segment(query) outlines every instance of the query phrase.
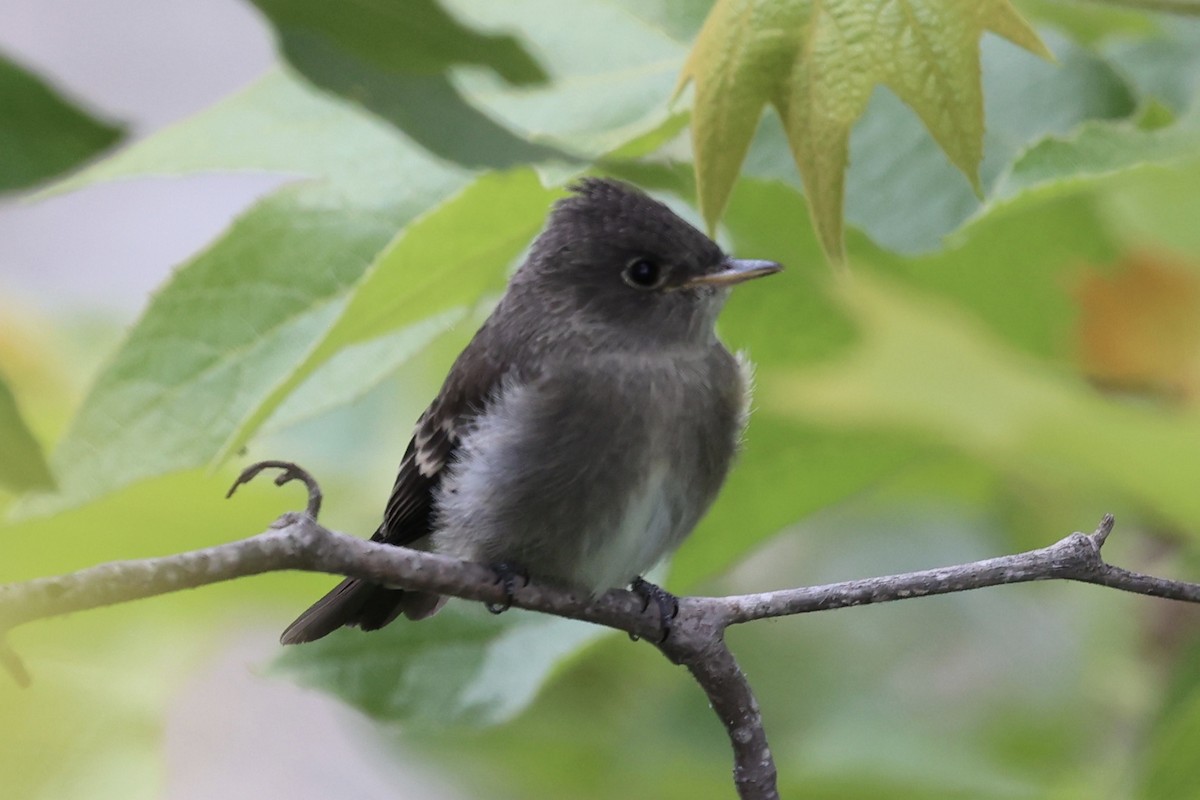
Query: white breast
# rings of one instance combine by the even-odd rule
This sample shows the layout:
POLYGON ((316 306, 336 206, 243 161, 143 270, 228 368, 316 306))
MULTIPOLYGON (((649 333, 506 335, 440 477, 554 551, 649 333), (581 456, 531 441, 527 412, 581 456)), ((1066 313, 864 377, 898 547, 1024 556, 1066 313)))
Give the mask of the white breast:
POLYGON ((663 555, 677 543, 680 535, 678 507, 684 498, 666 463, 654 463, 648 471, 646 479, 627 496, 617 529, 605 528, 589 536, 587 557, 582 561, 577 577, 582 584, 597 591, 626 584, 633 578, 641 575, 661 559, 663 555))
POLYGON ((492 397, 486 409, 464 433, 456 455, 446 467, 434 499, 434 548, 441 553, 488 564, 509 563, 523 567, 532 575, 597 591, 623 586, 646 571, 682 542, 716 495, 741 427, 741 405, 727 402, 737 376, 725 361, 674 356, 641 363, 641 371, 624 370, 623 385, 613 385, 612 371, 595 358, 580 365, 559 365, 553 379, 527 384, 506 381, 492 397), (614 416, 609 410, 633 393, 647 401, 632 406, 640 412, 614 416), (672 411, 708 402, 693 414, 672 411))

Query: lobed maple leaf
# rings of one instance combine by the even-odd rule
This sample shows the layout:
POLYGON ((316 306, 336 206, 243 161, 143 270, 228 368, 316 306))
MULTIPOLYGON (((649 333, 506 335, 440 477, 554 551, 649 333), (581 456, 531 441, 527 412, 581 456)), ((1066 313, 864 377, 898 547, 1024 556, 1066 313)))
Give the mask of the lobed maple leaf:
POLYGON ((723 212, 763 110, 769 102, 780 114, 809 202, 810 213, 826 253, 837 261, 842 257, 844 179, 851 126, 862 114, 875 84, 886 85, 914 110, 948 157, 980 191, 978 169, 982 156, 984 122, 978 39, 988 30, 1042 57, 1053 59, 1046 46, 1007 0, 718 0, 707 18, 680 76, 680 90, 691 81, 695 87, 692 135, 700 208, 711 228, 723 212))

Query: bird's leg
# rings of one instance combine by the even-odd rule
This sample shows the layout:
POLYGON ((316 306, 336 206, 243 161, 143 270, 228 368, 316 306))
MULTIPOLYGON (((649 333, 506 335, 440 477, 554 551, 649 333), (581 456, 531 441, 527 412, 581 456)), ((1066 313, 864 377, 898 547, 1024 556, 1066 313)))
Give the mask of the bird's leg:
POLYGON ((519 566, 506 561, 491 565, 497 577, 497 582, 503 586, 506 600, 501 604, 493 603, 485 603, 485 607, 491 614, 499 614, 505 612, 511 607, 516 588, 516 581, 519 577, 524 585, 528 585, 529 581, 528 571, 519 566))
MULTIPOLYGON (((674 618, 678 615, 679 609, 678 600, 676 596, 655 584, 648 582, 639 576, 633 580, 630 586, 631 590, 643 599, 643 613, 647 610, 653 600, 657 607, 662 634, 659 643, 663 643, 669 638, 674 618)), ((636 636, 631 635, 636 641, 636 636)))

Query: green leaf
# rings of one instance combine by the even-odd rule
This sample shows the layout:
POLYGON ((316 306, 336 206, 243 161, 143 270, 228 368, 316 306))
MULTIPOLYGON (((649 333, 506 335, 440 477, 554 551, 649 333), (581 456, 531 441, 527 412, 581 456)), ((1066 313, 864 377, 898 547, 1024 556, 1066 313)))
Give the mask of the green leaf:
POLYGON ((765 404, 812 423, 904 432, 955 448, 1015 476, 1053 486, 1086 485, 1133 500, 1149 512, 1193 531, 1200 522, 1200 495, 1191 490, 1191 477, 1200 471, 1200 419, 1131 406, 1099 395, 1082 383, 1009 349, 956 310, 862 275, 842 288, 845 302, 859 324, 862 341, 850 355, 833 365, 778 380, 767 388, 765 404))
POLYGON ((576 157, 595 158, 662 127, 673 118, 665 103, 686 50, 673 17, 661 4, 627 10, 604 0, 517 0, 502 4, 478 0, 423 0, 403 7, 358 1, 333 7, 315 0, 261 0, 260 4, 278 30, 285 55, 310 80, 379 114, 433 153, 471 167, 505 168, 524 163, 555 163, 576 172, 584 166, 576 157), (594 31, 605 31, 606 48, 594 48, 594 31))
POLYGON ((334 320, 302 359, 244 416, 216 457, 218 461, 239 449, 276 408, 299 385, 339 350, 419 323, 437 315, 438 325, 418 328, 425 333, 416 340, 418 348, 468 314, 469 308, 490 290, 502 289, 507 265, 526 247, 543 223, 549 204, 558 193, 543 188, 531 169, 509 173, 494 173, 483 177, 455 197, 406 226, 365 273, 334 320))
POLYGON ((1093 45, 1113 38, 1134 35, 1146 36, 1156 33, 1158 27, 1153 16, 1136 7, 1137 3, 1130 3, 1128 8, 1120 8, 1117 4, 1093 3, 1084 1, 1066 2, 1059 0, 1017 0, 1016 4, 1022 13, 1036 23, 1048 25, 1061 31, 1083 44, 1093 45))
POLYGON ((1166 715, 1156 726, 1148 749, 1138 797, 1144 800, 1173 800, 1194 795, 1196 786, 1200 784, 1200 763, 1193 757, 1200 744, 1200 689, 1194 689, 1191 693, 1178 700, 1178 704, 1168 709, 1166 715))
MULTIPOLYGON (((936 250, 943 239, 978 211, 981 202, 910 110, 894 93, 876 88, 861 119, 855 124, 850 141, 851 163, 846 174, 845 218, 848 224, 861 228, 874 242, 893 250, 909 253, 936 250)), ((1053 64, 1028 57, 1025 52, 993 37, 985 37, 981 44, 982 69, 987 127, 984 139, 985 156, 979 170, 982 187, 989 196, 998 178, 1025 149, 1048 135, 1068 136, 1089 119, 1123 119, 1133 114, 1137 102, 1129 85, 1113 67, 1095 54, 1051 33, 1044 38, 1058 60, 1053 64)), ((785 132, 777 118, 768 115, 756 137, 744 167, 744 175, 765 178, 790 175, 792 159, 785 132)), ((800 187, 798 177, 788 181, 800 187)))
POLYGON ((1200 259, 1200 228, 1195 223, 1198 214, 1196 187, 1200 177, 1200 163, 1194 160, 1174 163, 1170 169, 1152 167, 1127 171, 1113 181, 1103 182, 1104 190, 1100 202, 1104 210, 1108 230, 1133 248, 1168 249, 1200 259))
POLYGON ((1021 194, 1037 190, 1045 192, 1065 192, 1077 189, 1079 184, 1150 164, 1167 165, 1186 159, 1200 159, 1200 112, 1195 112, 1175 124, 1146 131, 1135 122, 1089 122, 1081 126, 1069 137, 1044 139, 1024 152, 998 180, 987 206, 998 206, 1021 194))
POLYGON ((434 160, 367 115, 276 74, 231 100, 70 180, 68 187, 137 174, 228 169, 290 170, 319 179, 282 190, 243 215, 220 240, 177 271, 158 294, 93 387, 53 457, 60 491, 22 503, 24 513, 42 513, 83 502, 146 477, 208 464, 238 428, 306 354, 339 314, 348 292, 401 226, 468 183, 470 175, 434 160))
POLYGON ((711 6, 710 0, 608 0, 610 4, 619 6, 629 13, 651 24, 673 38, 683 43, 689 43, 694 40, 701 28, 711 6))
POLYGON ((108 367, 101 373, 51 459, 60 478, 58 493, 29 499, 23 510, 41 514, 87 501, 140 479, 209 463, 249 407, 254 407, 337 314, 345 295, 400 220, 331 202, 320 187, 291 188, 268 198, 238 220, 223 239, 179 270, 153 300, 108 367))
POLYGON ((1143 96, 1163 102, 1178 113, 1185 111, 1193 106, 1200 91, 1200 21, 1175 18, 1164 18, 1159 35, 1109 43, 1103 49, 1104 55, 1129 78, 1143 96))
POLYGON ((293 32, 306 32, 320 36, 361 61, 399 76, 407 74, 439 75, 458 64, 476 65, 488 68, 518 86, 545 81, 547 75, 516 38, 510 35, 490 35, 473 30, 445 11, 437 0, 407 0, 402 4, 349 0, 334 7, 310 0, 252 0, 285 38, 293 32))
POLYGON ((97 120, 61 96, 39 78, 0 55, 0 146, 0 191, 23 188, 38 183, 68 170, 113 145, 122 135, 122 129, 97 120))
POLYGON ((879 251, 851 250, 857 265, 902 279, 920 292, 930 292, 968 312, 1009 345, 1034 356, 1060 363, 1070 358, 1078 306, 1073 291, 1080 263, 1103 265, 1113 262, 1121 253, 1121 241, 1094 196, 1086 191, 1071 194, 1030 197, 1025 203, 1015 200, 1002 211, 982 215, 948 238, 945 250, 914 258, 898 258, 879 251))
POLYGON ((516 610, 501 617, 484 615, 479 609, 466 610, 454 603, 430 622, 419 624, 397 624, 370 635, 345 629, 317 642, 286 650, 275 663, 275 669, 309 686, 326 690, 377 719, 435 728, 459 725, 484 726, 499 724, 513 718, 532 701, 557 664, 607 632, 603 627, 516 610))
POLYGON ((266 401, 255 410, 267 415, 258 434, 277 431, 355 402, 394 373, 399 368, 432 342, 445 337, 446 331, 470 324, 470 317, 460 305, 398 330, 355 344, 348 344, 312 370, 311 374, 303 380, 271 411, 266 401))
POLYGON ((525 138, 592 159, 611 152, 633 140, 671 124, 673 116, 667 102, 686 53, 686 44, 654 20, 654 5, 634 12, 608 0, 510 0, 501 4, 487 0, 448 0, 447 5, 479 29, 497 31, 519 29, 521 38, 551 78, 538 86, 514 87, 480 70, 456 70, 452 78, 471 102, 525 138))
POLYGON ((101 182, 151 176, 183 176, 215 172, 272 172, 321 181, 339 201, 369 208, 387 207, 403 202, 413 214, 421 209, 423 183, 412 184, 410 174, 424 181, 427 174, 455 174, 464 186, 472 174, 443 164, 420 152, 390 126, 358 108, 319 91, 288 71, 273 71, 241 92, 234 94, 185 121, 121 151, 48 189, 50 195, 75 190, 101 182))
POLYGON ((404 3, 371 3, 360 0, 331 4, 317 0, 254 0, 278 31, 283 54, 312 83, 359 103, 394 124, 422 146, 441 157, 475 168, 500 168, 560 156, 555 151, 526 142, 472 106, 450 82, 446 72, 456 64, 481 65, 521 86, 545 80, 546 74, 513 36, 482 34, 464 26, 433 0, 410 0, 404 3))
POLYGON ((949 0, 925 0, 899 5, 881 0, 844 0, 819 4, 806 0, 719 0, 708 18, 684 68, 680 83, 695 83, 692 135, 701 208, 711 227, 721 215, 764 108, 769 102, 779 112, 810 203, 810 210, 824 250, 836 259, 841 259, 844 182, 851 126, 862 114, 876 84, 886 85, 915 111, 952 163, 979 189, 978 167, 983 155, 983 98, 980 84, 979 39, 985 31, 994 32, 1036 54, 1050 59, 1050 52, 1006 0, 987 0, 967 5, 949 0))
POLYGON ((345 310, 313 355, 324 353, 386 333, 447 307, 476 301, 486 288, 502 288, 507 266, 526 247, 542 225, 552 201, 563 193, 543 188, 531 169, 485 175, 435 210, 412 221, 382 253, 364 277, 345 310))
POLYGON ((30 489, 52 487, 54 482, 41 450, 40 446, 22 418, 14 396, 6 381, 0 376, 0 454, 0 487, 18 491, 30 489))
MULTIPOLYGON (((889 92, 877 91, 864 117, 851 136, 851 150, 855 155, 847 177, 846 219, 849 223, 862 227, 879 245, 903 252, 931 251, 943 246, 943 238, 979 211, 980 199, 963 181, 900 101, 889 92)), ((1056 64, 1034 59, 1003 41, 986 37, 982 44, 983 81, 987 124, 979 181, 990 200, 1001 175, 1026 149, 1048 135, 1068 136, 1087 120, 1120 120, 1134 113, 1136 102, 1128 84, 1111 66, 1093 53, 1050 33, 1044 37, 1056 56, 1056 64)))
MULTIPOLYGON (((807 516, 852 497, 934 449, 913 436, 888 432, 843 430, 820 425, 797 424, 780 418, 779 413, 761 408, 753 415, 741 453, 717 500, 696 531, 670 561, 670 590, 682 593, 693 591, 704 581, 730 570, 768 541, 807 516)), ((765 378, 760 381, 765 388, 774 384, 765 378)))

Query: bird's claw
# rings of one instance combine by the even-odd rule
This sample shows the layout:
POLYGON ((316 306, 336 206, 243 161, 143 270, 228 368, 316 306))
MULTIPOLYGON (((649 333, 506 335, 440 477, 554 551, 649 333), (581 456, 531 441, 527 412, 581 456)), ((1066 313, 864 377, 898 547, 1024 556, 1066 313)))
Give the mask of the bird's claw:
POLYGON ((492 567, 497 576, 497 582, 501 584, 505 595, 505 601, 501 603, 484 603, 485 607, 491 614, 500 614, 511 608, 516 590, 516 581, 519 577, 526 586, 529 582, 529 575, 523 568, 504 561, 492 567))
MULTIPOLYGON (((661 632, 660 644, 666 642, 670 635, 674 618, 679 614, 679 606, 677 597, 655 584, 649 582, 638 576, 630 585, 631 590, 642 598, 643 602, 642 612, 648 611, 652 601, 657 607, 661 632)), ((631 633, 630 638, 636 642, 639 636, 631 633)))

